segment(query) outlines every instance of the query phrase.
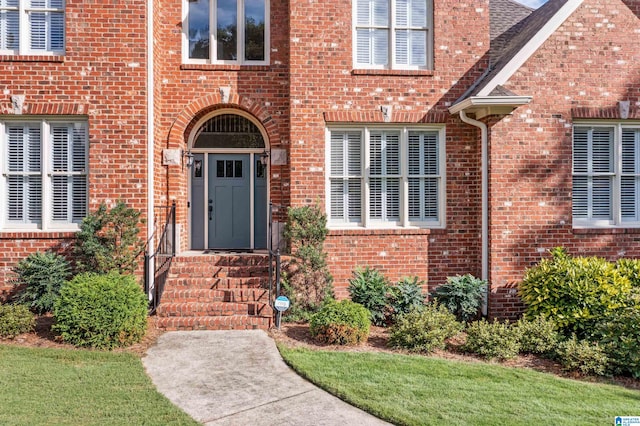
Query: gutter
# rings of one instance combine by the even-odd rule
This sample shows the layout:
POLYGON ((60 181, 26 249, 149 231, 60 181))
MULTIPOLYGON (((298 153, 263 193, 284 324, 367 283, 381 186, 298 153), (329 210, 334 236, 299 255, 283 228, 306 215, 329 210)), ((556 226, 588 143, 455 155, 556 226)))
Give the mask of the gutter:
MULTIPOLYGON (((154 123, 154 62, 154 50, 153 35, 154 13, 153 0, 147 1, 147 81, 146 85, 147 91, 147 162, 147 240, 151 252, 154 252, 155 243, 154 232, 155 234, 154 223, 155 214, 154 207, 154 194, 155 190, 154 185, 154 134, 155 130, 154 123)), ((155 285, 155 273, 148 272, 148 277, 149 301, 151 299, 155 285)), ((149 260, 149 271, 155 270, 155 259, 152 255, 149 260)))
POLYGON ((489 189, 488 180, 488 130, 486 123, 469 118, 466 114, 466 112, 463 108, 459 113, 461 120, 466 123, 479 128, 481 131, 481 170, 482 213, 481 236, 482 258, 481 262, 482 266, 481 279, 487 281, 487 288, 483 295, 482 306, 482 315, 486 317, 488 313, 488 298, 489 286, 488 282, 489 276, 489 254, 488 221, 489 217, 488 208, 488 193, 489 189))

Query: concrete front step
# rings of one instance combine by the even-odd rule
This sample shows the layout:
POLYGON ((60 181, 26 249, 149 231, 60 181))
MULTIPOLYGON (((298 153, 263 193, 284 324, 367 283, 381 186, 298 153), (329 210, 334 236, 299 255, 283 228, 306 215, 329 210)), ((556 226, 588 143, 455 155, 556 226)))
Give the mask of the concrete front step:
POLYGON ((168 303, 191 302, 232 302, 236 303, 247 302, 259 302, 268 303, 269 293, 268 289, 245 289, 239 288, 218 290, 218 289, 195 288, 181 287, 173 287, 164 291, 162 300, 168 303))
POLYGON ((189 317, 161 317, 157 319, 156 326, 160 329, 168 331, 185 330, 234 330, 257 329, 268 330, 272 324, 272 318, 244 315, 235 315, 233 316, 211 316, 189 317))

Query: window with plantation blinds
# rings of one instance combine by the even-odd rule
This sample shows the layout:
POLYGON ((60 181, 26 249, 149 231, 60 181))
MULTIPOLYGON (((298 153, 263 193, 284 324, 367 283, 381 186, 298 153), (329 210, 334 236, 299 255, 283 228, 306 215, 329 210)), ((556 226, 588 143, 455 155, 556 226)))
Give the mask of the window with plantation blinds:
POLYGON ((573 138, 573 205, 572 209, 574 225, 579 226, 640 226, 640 128, 619 125, 607 126, 575 126, 573 138))
POLYGON ((432 0, 354 0, 355 8, 354 14, 355 26, 354 44, 355 48, 354 59, 356 68, 409 69, 429 69, 431 65, 431 54, 432 0))
POLYGON ((0 122, 4 158, 1 190, 4 200, 3 224, 5 228, 45 229, 52 228, 63 228, 81 221, 87 213, 88 167, 88 140, 86 123, 65 123, 41 121, 25 123, 0 122))
POLYGON ((442 130, 414 130, 406 128, 396 128, 382 129, 365 127, 361 129, 329 130, 328 179, 328 211, 330 224, 338 226, 361 226, 368 227, 423 226, 438 227, 443 225, 442 208, 442 194, 444 187, 442 168, 444 157, 442 130))
POLYGON ((65 5, 64 0, 0 0, 0 53, 9 54, 39 55, 44 54, 64 54, 65 46, 65 5))

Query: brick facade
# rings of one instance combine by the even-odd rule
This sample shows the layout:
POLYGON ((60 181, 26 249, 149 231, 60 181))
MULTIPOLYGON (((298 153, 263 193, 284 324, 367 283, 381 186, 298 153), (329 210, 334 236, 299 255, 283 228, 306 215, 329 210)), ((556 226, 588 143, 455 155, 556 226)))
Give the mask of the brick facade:
MULTIPOLYGON (((432 124, 444 126, 446 138, 446 225, 443 229, 331 230, 326 243, 337 296, 344 297, 351 272, 358 266, 377 267, 394 282, 404 276, 419 276, 431 289, 455 274, 481 275, 481 239, 480 132, 447 110, 485 71, 489 62, 489 0, 434 0, 433 35, 433 70, 414 71, 353 69, 352 1, 270 1, 270 65, 231 66, 182 63, 182 1, 154 0, 153 84, 154 196, 156 206, 177 202, 181 250, 189 250, 189 169, 184 164, 163 166, 163 150, 187 151, 198 120, 220 110, 241 113, 258 123, 266 136, 267 148, 286 151, 286 165, 272 165, 269 172, 269 198, 277 206, 298 206, 326 201, 325 139, 327 126, 359 123, 368 124, 385 122, 380 107, 392 106, 390 124, 432 124)), ((490 150, 490 310, 493 315, 514 317, 522 310, 515 288, 524 271, 550 249, 561 244, 573 252, 611 257, 640 256, 640 230, 573 230, 571 220, 571 137, 574 118, 615 118, 617 101, 631 101, 631 119, 640 118, 639 93, 640 32, 638 2, 614 0, 587 0, 503 86, 514 93, 533 96, 533 101, 506 116, 489 116, 490 150)), ((25 95, 24 115, 64 115, 88 119, 90 143, 89 208, 120 199, 146 213, 147 200, 147 77, 146 2, 135 0, 116 6, 112 3, 85 3, 69 0, 66 11, 66 55, 29 57, 0 56, 0 81, 5 99, 0 99, 0 116, 12 115, 11 94, 25 95)), ((11 267, 30 252, 51 248, 67 250, 73 233, 0 232, 0 288, 6 281, 11 267)), ((283 222, 285 208, 279 208, 274 220, 283 222)))

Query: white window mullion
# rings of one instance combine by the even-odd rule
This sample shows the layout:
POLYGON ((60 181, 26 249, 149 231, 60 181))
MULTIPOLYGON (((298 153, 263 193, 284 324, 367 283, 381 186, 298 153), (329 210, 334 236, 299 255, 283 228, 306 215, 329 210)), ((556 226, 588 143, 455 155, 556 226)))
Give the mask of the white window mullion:
POLYGON ((408 208, 408 193, 409 189, 408 176, 408 131, 405 127, 400 134, 400 168, 401 180, 400 203, 400 226, 406 227, 409 221, 408 208))
POLYGON ((614 172, 613 179, 612 214, 613 224, 618 225, 622 223, 621 194, 622 155, 622 130, 619 125, 614 128, 614 146, 613 153, 614 151, 613 172, 614 172))
POLYGON ((52 204, 52 192, 51 188, 52 182, 51 159, 52 145, 50 124, 44 120, 41 124, 42 152, 41 150, 42 162, 42 212, 41 217, 43 230, 48 230, 51 226, 51 217, 53 209, 52 204))
POLYGON ((389 0, 390 11, 389 28, 389 45, 388 50, 389 58, 389 62, 391 69, 395 69, 397 67, 396 62, 396 0, 389 0))
POLYGON ((217 36, 217 5, 216 1, 210 1, 209 12, 209 36, 210 44, 209 49, 210 53, 209 62, 218 62, 217 55, 217 47, 218 43, 217 36))
POLYGON ((30 49, 30 42, 29 17, 25 7, 26 5, 25 1, 19 0, 19 36, 20 40, 19 45, 19 54, 26 54, 30 49))
POLYGON ((244 0, 238 0, 237 7, 237 60, 242 63, 246 61, 245 52, 245 25, 246 21, 244 4, 244 0))
POLYGON ((370 132, 368 128, 365 128, 363 134, 363 146, 364 164, 362 184, 363 186, 363 193, 362 223, 364 227, 369 227, 370 223, 370 184, 369 179, 371 159, 370 158, 370 132))

